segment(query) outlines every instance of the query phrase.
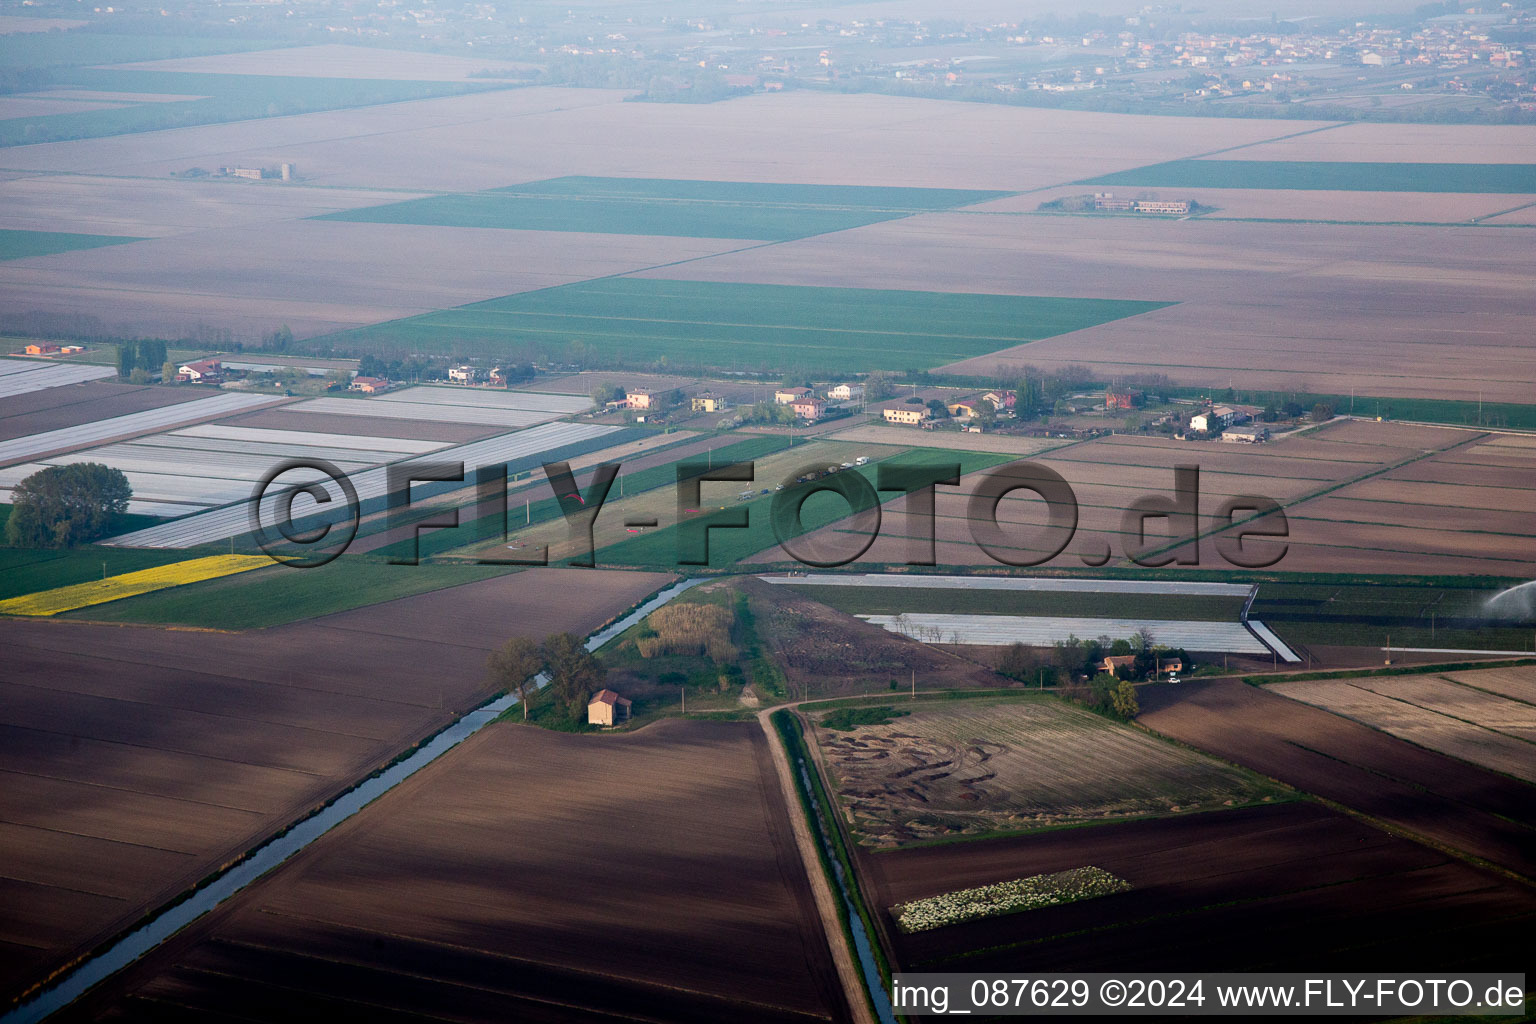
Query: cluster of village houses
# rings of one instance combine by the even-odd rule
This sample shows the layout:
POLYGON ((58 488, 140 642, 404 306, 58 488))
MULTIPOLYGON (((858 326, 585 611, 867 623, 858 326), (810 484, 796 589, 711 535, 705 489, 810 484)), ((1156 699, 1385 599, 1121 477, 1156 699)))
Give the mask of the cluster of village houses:
MULTIPOLYGON (((982 432, 982 421, 1013 416, 1016 404, 1015 391, 996 390, 968 396, 925 402, 889 399, 877 408, 886 423, 932 429, 940 416, 937 408, 942 403, 950 421, 963 431, 982 432)), ((640 423, 652 415, 684 405, 693 413, 726 413, 735 406, 728 397, 709 389, 688 395, 679 387, 651 388, 628 388, 621 397, 606 403, 605 412, 630 411, 640 423)), ((858 383, 841 383, 819 392, 806 386, 780 386, 772 394, 774 404, 789 407, 797 420, 808 425, 825 418, 830 409, 864 402, 865 386, 858 383)), ((1270 438, 1269 429, 1254 422, 1250 411, 1216 403, 1189 417, 1188 432, 1190 436, 1218 437, 1225 442, 1258 443, 1270 438)), ((221 383, 230 376, 274 367, 252 362, 229 362, 211 358, 179 365, 177 382, 221 383)), ((448 382, 467 386, 507 387, 508 382, 503 369, 460 365, 447 369, 448 382)), ((1103 412, 1132 411, 1146 406, 1147 396, 1139 389, 1112 386, 1105 391, 1103 412)), ((394 384, 384 378, 357 375, 346 384, 347 390, 371 394, 389 390, 394 384)))

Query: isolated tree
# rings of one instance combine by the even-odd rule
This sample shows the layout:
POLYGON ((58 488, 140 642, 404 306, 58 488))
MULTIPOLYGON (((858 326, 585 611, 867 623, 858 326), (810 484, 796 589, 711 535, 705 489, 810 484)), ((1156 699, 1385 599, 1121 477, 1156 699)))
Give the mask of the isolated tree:
POLYGON ((289 351, 294 341, 294 336, 288 324, 283 324, 276 330, 264 336, 264 346, 268 351, 284 352, 289 351))
POLYGON ((1334 410, 1332 406, 1326 403, 1317 403, 1313 408, 1311 412, 1311 418, 1313 422, 1318 423, 1326 422, 1334 417, 1334 410))
POLYGON ((488 657, 488 669, 493 680, 500 687, 516 691, 523 710, 524 721, 528 718, 530 698, 537 689, 535 677, 545 669, 545 659, 539 645, 529 638, 513 637, 488 657))
POLYGON ((30 475, 18 483, 12 493, 13 507, 5 528, 7 543, 14 547, 47 548, 70 547, 97 539, 110 531, 116 518, 125 512, 132 491, 123 472, 99 463, 78 463, 71 465, 48 467, 30 475))
POLYGON ((865 378, 865 395, 867 401, 874 402, 885 401, 895 396, 896 389, 889 375, 882 371, 873 371, 865 378))
POLYGON ((1033 414, 1042 403, 1042 391, 1041 380, 1038 375, 1028 375, 1020 378, 1015 388, 1015 411, 1021 417, 1033 414))
POLYGON ((600 409, 608 402, 622 400, 625 396, 625 389, 608 382, 604 382, 594 387, 590 394, 594 405, 600 409))
POLYGON ((162 382, 167 383, 174 381, 177 376, 177 365, 172 361, 166 360, 161 367, 161 376, 162 382))
POLYGON ((606 680, 607 670, 585 647, 579 637, 569 633, 552 634, 544 640, 541 651, 550 679, 550 684, 557 698, 573 716, 577 714, 592 692, 602 687, 606 680))
POLYGON ((1130 680, 1122 680, 1110 695, 1111 706, 1114 714, 1123 719, 1129 720, 1135 717, 1139 712, 1139 702, 1135 687, 1130 680))
POLYGON ((148 384, 150 381, 149 373, 144 367, 135 367, 129 375, 129 382, 136 385, 148 384))

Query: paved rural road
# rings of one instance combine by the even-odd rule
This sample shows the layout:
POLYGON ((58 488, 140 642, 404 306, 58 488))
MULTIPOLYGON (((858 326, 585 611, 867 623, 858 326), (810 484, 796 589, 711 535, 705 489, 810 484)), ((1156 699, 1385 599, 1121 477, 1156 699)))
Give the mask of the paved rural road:
POLYGON ((807 873, 815 900, 852 1016, 856 1024, 878 1024, 870 1008, 863 977, 843 930, 840 904, 822 870, 817 845, 802 812, 790 762, 778 735, 769 720, 771 713, 793 704, 783 704, 758 711, 758 720, 765 733, 788 809, 794 837, 807 873))

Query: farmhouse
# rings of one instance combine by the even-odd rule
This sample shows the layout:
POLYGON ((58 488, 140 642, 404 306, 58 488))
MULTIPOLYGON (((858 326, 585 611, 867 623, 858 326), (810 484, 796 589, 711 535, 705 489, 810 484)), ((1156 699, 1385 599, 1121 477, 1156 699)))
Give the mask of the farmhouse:
POLYGON ((363 376, 357 376, 349 383, 349 390, 370 394, 386 391, 390 386, 390 381, 383 378, 363 376))
POLYGON ((801 399, 812 395, 811 389, 804 387, 793 387, 791 388, 781 388, 775 391, 774 398, 776 404, 785 405, 791 405, 801 399))
POLYGON ((26 355, 46 355, 60 353, 60 346, 50 343, 36 343, 34 344, 28 344, 25 348, 26 355))
POLYGON ((981 396, 982 400, 991 402, 995 411, 1013 411, 1016 407, 1016 393, 1010 391, 1005 393, 989 392, 981 396))
POLYGON ((832 388, 828 393, 828 397, 834 400, 845 401, 862 399, 865 393, 864 385, 844 383, 832 388))
POLYGON ((183 382, 209 382, 218 380, 222 378, 222 364, 217 360, 210 359, 191 362, 178 366, 176 380, 183 382))
POLYGON ((1133 654, 1124 656, 1107 656, 1100 669, 1112 676, 1120 677, 1122 672, 1128 676, 1133 673, 1136 658, 1133 654))
POLYGON ((713 392, 706 391, 691 398, 691 409, 695 412, 717 413, 728 410, 732 405, 725 397, 713 392))
POLYGON ((1112 388, 1106 391, 1105 403, 1106 409, 1130 410, 1142 407, 1146 404, 1146 396, 1141 390, 1112 388))
POLYGON ((981 408, 981 399, 971 398, 947 404, 946 408, 952 417, 971 418, 976 416, 981 408))
POLYGON ((482 371, 474 367, 466 365, 462 365, 449 368, 448 377, 451 382, 463 384, 470 384, 483 379, 482 371))
POLYGON ((604 688, 593 695, 587 707, 588 724, 610 727, 630 719, 632 701, 621 696, 611 689, 604 688))
POLYGON ((1232 424, 1236 419, 1238 415, 1234 409, 1226 406, 1216 406, 1207 412, 1194 415, 1190 420, 1190 429, 1197 432, 1214 432, 1219 431, 1232 424))
POLYGON ((825 414, 826 403, 820 399, 808 396, 797 400, 791 405, 796 417, 811 421, 815 421, 825 414))
POLYGON ((884 419, 888 422, 904 425, 920 425, 931 417, 931 411, 926 407, 917 407, 900 407, 888 408, 883 411, 884 419))

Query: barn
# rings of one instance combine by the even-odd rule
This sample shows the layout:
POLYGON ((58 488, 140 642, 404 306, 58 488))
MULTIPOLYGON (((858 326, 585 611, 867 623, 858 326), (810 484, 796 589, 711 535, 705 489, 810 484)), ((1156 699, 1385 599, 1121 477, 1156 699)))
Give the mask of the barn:
POLYGON ((604 688, 593 695, 587 707, 588 724, 610 727, 629 720, 631 711, 632 701, 621 696, 611 689, 604 688))

